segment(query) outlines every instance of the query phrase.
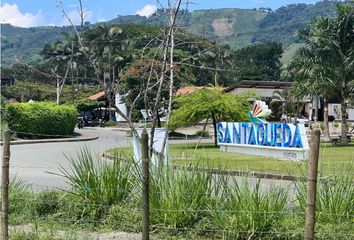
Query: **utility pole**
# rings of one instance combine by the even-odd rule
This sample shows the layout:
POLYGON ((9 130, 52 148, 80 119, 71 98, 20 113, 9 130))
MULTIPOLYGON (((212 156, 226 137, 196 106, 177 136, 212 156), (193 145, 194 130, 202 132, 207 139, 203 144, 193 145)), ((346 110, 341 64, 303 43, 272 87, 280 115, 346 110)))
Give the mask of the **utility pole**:
POLYGON ((317 180, 318 162, 320 142, 320 130, 317 129, 312 132, 311 141, 310 156, 308 174, 308 182, 307 201, 306 220, 305 231, 305 235, 304 240, 313 240, 314 238, 315 221, 316 203, 316 190, 317 180))

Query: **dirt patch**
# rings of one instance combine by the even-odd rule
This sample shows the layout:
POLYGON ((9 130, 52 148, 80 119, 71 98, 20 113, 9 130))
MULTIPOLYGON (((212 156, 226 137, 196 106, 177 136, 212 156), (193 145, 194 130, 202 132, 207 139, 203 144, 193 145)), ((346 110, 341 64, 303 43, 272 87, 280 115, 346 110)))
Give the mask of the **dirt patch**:
MULTIPOLYGON (((35 230, 35 226, 32 224, 26 224, 28 225, 23 225, 11 226, 9 229, 10 233, 28 233, 26 234, 32 233, 42 237, 49 236, 55 236, 59 238, 81 239, 103 240, 141 240, 141 233, 114 232, 102 233, 98 232, 80 231, 63 231, 61 230, 51 231, 48 229, 42 229, 42 228, 35 230)), ((157 239, 155 236, 150 239, 157 239)))
POLYGON ((233 29, 234 19, 228 18, 220 18, 213 20, 212 25, 215 34, 221 37, 230 36, 234 33, 233 29))

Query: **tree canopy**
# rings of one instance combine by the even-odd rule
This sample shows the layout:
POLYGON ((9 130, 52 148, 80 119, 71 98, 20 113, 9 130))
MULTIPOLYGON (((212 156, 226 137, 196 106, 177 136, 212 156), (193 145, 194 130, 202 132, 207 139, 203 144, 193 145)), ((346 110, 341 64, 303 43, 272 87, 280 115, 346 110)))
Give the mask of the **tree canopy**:
POLYGON ((179 127, 180 126, 187 126, 194 125, 205 119, 212 119, 214 128, 215 145, 217 145, 216 138, 217 140, 216 125, 217 121, 243 121, 248 119, 247 113, 251 110, 251 106, 247 99, 249 95, 237 94, 224 94, 221 88, 203 88, 190 94, 182 95, 176 98, 175 102, 178 108, 173 113, 171 117, 171 126, 179 127))

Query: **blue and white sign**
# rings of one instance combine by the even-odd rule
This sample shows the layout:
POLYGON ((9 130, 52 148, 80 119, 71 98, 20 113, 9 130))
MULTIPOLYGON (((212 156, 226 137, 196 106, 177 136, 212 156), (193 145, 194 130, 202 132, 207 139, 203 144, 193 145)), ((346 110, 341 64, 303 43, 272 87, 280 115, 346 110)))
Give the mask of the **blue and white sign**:
POLYGON ((218 136, 218 142, 222 151, 233 152, 263 156, 271 157, 290 160, 299 161, 307 159, 309 147, 308 141, 304 124, 286 124, 262 122, 219 122, 217 126, 218 136))

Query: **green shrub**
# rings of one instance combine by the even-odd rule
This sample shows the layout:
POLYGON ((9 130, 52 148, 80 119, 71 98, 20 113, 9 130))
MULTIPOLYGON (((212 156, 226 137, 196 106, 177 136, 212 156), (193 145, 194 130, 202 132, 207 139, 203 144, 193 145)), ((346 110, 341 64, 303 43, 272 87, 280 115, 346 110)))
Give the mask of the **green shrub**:
POLYGON ((105 125, 106 126, 110 127, 118 125, 117 124, 117 122, 112 120, 110 120, 106 122, 105 125))
MULTIPOLYGON (((72 135, 76 124, 77 119, 77 115, 75 107, 71 105, 63 105, 57 106, 52 103, 42 102, 36 103, 22 103, 10 104, 6 107, 5 112, 5 119, 9 126, 12 131, 18 132, 39 134, 52 135, 72 135)), ((36 135, 27 135, 31 137, 36 137, 36 135)))
POLYGON ((210 135, 208 131, 206 131, 200 130, 196 132, 197 137, 198 136, 205 137, 210 137, 210 135))

